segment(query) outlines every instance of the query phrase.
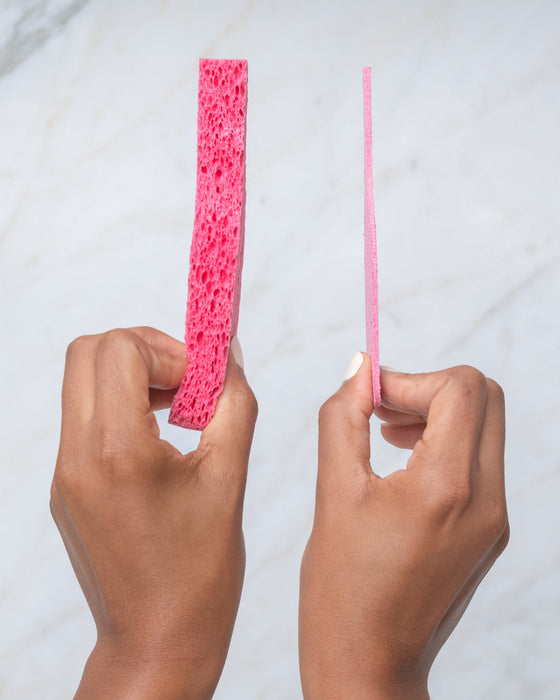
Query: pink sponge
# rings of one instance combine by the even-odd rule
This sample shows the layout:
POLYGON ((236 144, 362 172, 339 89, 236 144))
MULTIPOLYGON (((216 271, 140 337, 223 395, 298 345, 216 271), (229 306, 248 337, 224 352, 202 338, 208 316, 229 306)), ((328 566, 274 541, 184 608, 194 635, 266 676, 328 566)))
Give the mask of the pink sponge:
POLYGON ((230 339, 237 333, 244 240, 246 107, 247 103, 247 62, 243 60, 201 60, 199 66, 197 176, 194 229, 191 246, 185 337, 188 368, 172 404, 168 422, 187 428, 202 430, 213 416, 217 400, 223 388, 230 339))
POLYGON ((371 68, 367 67, 363 69, 364 130, 364 198, 365 278, 366 324, 366 349, 371 358, 372 370, 374 406, 379 406, 381 402, 381 393, 379 359, 378 293, 378 274, 376 232, 373 193, 372 136, 371 79, 371 68))

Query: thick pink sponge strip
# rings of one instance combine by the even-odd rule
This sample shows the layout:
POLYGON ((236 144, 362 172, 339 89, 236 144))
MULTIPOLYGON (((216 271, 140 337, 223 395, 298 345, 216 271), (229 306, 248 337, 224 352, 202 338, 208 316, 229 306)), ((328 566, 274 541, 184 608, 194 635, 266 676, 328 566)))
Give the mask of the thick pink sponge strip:
POLYGON ((213 60, 201 59, 199 67, 197 174, 194 230, 191 246, 185 337, 188 368, 171 407, 169 422, 186 428, 202 430, 213 416, 217 400, 223 388, 230 340, 237 333, 244 240, 246 111, 247 103, 247 62, 243 60, 213 60))
POLYGON ((366 349, 371 358, 373 387, 374 406, 379 406, 381 402, 381 393, 379 359, 378 293, 378 274, 376 233, 373 191, 372 140, 371 76, 371 68, 367 67, 363 69, 364 132, 364 211, 365 267, 366 334, 366 349))

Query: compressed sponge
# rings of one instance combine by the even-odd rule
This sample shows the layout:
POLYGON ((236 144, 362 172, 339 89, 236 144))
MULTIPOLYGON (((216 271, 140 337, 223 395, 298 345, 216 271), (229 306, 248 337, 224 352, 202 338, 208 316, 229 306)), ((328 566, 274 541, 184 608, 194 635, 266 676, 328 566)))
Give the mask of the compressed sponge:
POLYGON ((378 407, 381 403, 381 394, 379 356, 378 294, 378 272, 376 232, 373 193, 372 138, 371 76, 371 68, 367 67, 363 69, 364 136, 364 229, 365 251, 365 289, 366 323, 366 349, 371 358, 374 406, 378 407))
POLYGON ((199 66, 197 169, 195 218, 190 257, 185 338, 188 367, 171 407, 169 422, 186 428, 202 430, 213 416, 217 400, 223 388, 230 339, 237 333, 244 243, 246 112, 247 104, 247 62, 243 60, 215 60, 201 59, 199 66))

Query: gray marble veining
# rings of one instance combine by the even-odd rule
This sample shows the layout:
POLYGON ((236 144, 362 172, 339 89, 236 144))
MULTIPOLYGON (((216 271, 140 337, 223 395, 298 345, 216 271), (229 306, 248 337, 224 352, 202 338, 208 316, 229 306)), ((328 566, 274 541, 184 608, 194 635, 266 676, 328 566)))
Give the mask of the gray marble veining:
POLYGON ((5 0, 0 6, 0 79, 24 61, 52 37, 62 31, 66 25, 84 6, 89 0, 5 0))

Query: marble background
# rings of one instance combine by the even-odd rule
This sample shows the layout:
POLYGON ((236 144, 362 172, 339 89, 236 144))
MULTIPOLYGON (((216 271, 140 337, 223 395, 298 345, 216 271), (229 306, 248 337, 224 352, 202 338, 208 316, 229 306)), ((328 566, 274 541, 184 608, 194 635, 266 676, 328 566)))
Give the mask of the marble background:
MULTIPOLYGON (((487 578, 432 671, 433 699, 559 698, 560 491, 558 482, 560 239, 559 235, 560 111, 560 5, 553 0, 386 2, 380 0, 312 1, 1 0, 0 5, 0 288, 2 377, 0 491, 0 697, 13 700, 72 696, 95 636, 92 622, 48 511, 48 493, 58 443, 60 386, 66 345, 77 335, 145 323, 182 337, 186 293, 185 276, 194 209, 197 69, 198 57, 246 57, 249 61, 247 242, 239 336, 245 353, 247 375, 261 403, 246 500, 247 571, 245 589, 229 657, 216 697, 279 700, 301 697, 296 654, 298 567, 312 518, 318 406, 337 387, 354 352, 364 346, 362 247, 362 140, 361 68, 374 67, 374 181, 379 242, 381 362, 411 372, 471 363, 504 385, 508 406, 507 479, 512 535, 509 548, 487 578)), ((383 443, 376 428, 372 432, 373 463, 382 474, 402 465, 407 456, 383 443)), ((196 435, 167 427, 162 415, 164 434, 185 450, 196 443, 196 435)))

